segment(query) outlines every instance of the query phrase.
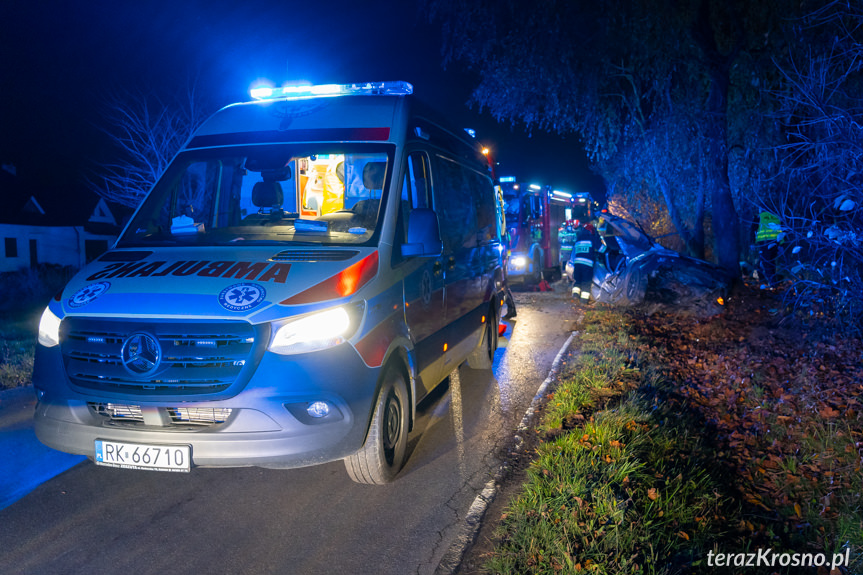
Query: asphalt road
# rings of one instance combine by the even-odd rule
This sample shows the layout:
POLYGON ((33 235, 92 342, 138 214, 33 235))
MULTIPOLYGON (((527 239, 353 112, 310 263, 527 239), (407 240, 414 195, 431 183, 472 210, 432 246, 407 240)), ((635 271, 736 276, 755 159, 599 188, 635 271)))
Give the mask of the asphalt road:
POLYGON ((194 469, 189 475, 104 468, 85 462, 46 482, 0 512, 0 574, 204 574, 432 574, 459 531, 469 506, 501 463, 497 453, 510 438, 573 328, 575 314, 561 286, 556 293, 517 293, 518 318, 509 325, 491 371, 473 370, 463 365, 423 408, 410 440, 411 455, 398 480, 387 486, 361 486, 350 481, 341 462, 297 470, 235 469, 194 469))

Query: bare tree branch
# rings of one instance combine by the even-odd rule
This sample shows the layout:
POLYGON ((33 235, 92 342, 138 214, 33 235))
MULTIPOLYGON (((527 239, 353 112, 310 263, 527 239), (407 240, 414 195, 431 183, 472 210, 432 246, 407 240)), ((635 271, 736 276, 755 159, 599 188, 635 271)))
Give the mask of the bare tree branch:
POLYGON ((167 166, 169 162, 194 131, 207 118, 206 107, 193 85, 185 92, 165 100, 153 95, 127 91, 116 93, 108 98, 105 103, 104 123, 98 128, 110 138, 118 151, 117 160, 100 164, 98 173, 90 178, 90 182, 101 196, 107 200, 131 207, 137 206, 167 166))

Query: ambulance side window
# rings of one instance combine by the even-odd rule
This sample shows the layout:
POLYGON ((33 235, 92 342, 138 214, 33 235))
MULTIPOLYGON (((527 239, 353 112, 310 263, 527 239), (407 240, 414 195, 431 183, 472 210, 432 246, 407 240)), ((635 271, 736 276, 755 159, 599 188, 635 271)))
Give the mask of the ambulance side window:
POLYGON ((496 214, 497 204, 491 178, 471 170, 466 172, 471 200, 473 201, 476 213, 478 238, 481 237, 483 241, 489 241, 498 238, 498 228, 496 214))
MULTIPOLYGON (((428 156, 423 152, 416 151, 410 154, 405 165, 401 193, 401 197, 395 237, 397 245, 403 243, 407 240, 407 228, 411 210, 417 208, 432 208, 431 179, 428 156)), ((394 263, 401 261, 402 256, 394 250, 394 263)))
POLYGON ((428 158, 424 152, 414 152, 409 155, 405 172, 405 180, 402 193, 402 201, 407 201, 410 208, 431 208, 430 179, 428 158))
POLYGON ((404 239, 406 239, 407 227, 410 211, 416 208, 432 208, 431 193, 431 181, 428 156, 422 152, 414 152, 409 155, 404 171, 405 175, 403 183, 400 207, 400 215, 404 224, 404 239))
POLYGON ((469 176, 471 171, 456 161, 436 154, 434 167, 437 180, 434 191, 438 200, 436 209, 443 243, 445 251, 451 252, 459 249, 475 247, 477 242, 477 207, 472 194, 472 182, 469 176))

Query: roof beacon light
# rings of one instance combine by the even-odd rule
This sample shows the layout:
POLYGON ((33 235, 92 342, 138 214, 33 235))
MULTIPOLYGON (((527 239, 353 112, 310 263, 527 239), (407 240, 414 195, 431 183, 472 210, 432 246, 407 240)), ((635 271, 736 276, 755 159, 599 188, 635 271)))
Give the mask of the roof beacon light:
POLYGON ((572 194, 565 192, 555 190, 551 193, 556 196, 567 199, 572 199, 572 194))
POLYGON ((410 83, 401 81, 393 82, 375 82, 356 84, 331 84, 317 85, 283 86, 279 88, 263 87, 253 88, 250 92, 252 98, 260 100, 279 99, 303 99, 321 97, 330 97, 348 95, 408 95, 413 93, 413 87, 410 83))
POLYGON ((266 99, 271 97, 274 89, 270 87, 262 86, 250 90, 251 97, 255 99, 266 99))

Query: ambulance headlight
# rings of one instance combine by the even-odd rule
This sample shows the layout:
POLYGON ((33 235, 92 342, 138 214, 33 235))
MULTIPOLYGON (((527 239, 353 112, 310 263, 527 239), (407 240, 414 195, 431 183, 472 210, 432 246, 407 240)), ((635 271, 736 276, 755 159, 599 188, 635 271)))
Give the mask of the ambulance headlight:
POLYGON ((344 306, 330 309, 308 315, 294 320, 282 321, 273 323, 273 333, 269 346, 269 350, 275 353, 286 355, 317 351, 338 345, 344 342, 356 331, 362 316, 362 306, 344 306))
POLYGON ((60 320, 47 306, 41 317, 38 330, 38 342, 45 347, 53 347, 59 344, 59 334, 60 320))
POLYGON ((524 256, 516 256, 511 259, 511 267, 516 268, 525 268, 527 261, 524 256))

